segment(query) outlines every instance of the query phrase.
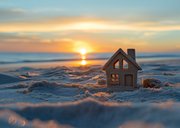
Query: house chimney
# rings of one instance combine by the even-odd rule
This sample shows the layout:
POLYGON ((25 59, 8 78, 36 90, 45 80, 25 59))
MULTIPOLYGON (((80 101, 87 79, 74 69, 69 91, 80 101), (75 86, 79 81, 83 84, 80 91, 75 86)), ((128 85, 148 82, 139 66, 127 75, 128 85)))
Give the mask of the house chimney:
POLYGON ((135 49, 128 49, 127 52, 129 56, 131 56, 136 62, 136 58, 135 49))

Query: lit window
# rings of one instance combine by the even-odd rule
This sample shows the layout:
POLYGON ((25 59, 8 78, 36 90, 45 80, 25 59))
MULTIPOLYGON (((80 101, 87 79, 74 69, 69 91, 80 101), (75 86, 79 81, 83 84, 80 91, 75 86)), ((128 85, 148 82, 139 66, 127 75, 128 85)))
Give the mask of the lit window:
POLYGON ((111 77, 112 82, 118 82, 119 80, 119 75, 117 74, 112 74, 111 77))
POLYGON ((123 60, 123 69, 128 69, 129 66, 127 61, 125 60, 123 60))
POLYGON ((120 65, 119 64, 119 60, 117 60, 114 64, 114 69, 119 69, 120 65))

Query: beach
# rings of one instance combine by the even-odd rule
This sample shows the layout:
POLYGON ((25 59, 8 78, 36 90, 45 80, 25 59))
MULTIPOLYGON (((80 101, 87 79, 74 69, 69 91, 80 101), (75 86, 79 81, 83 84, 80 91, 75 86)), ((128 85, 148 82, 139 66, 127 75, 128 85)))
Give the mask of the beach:
POLYGON ((180 22, 180 0, 0 0, 0 128, 180 128, 180 22))
MULTIPOLYGON (((178 128, 180 125, 179 121, 180 117, 180 59, 175 57, 161 59, 157 57, 154 59, 151 55, 151 59, 139 59, 138 61, 143 70, 138 73, 138 89, 133 91, 113 92, 109 92, 105 83, 106 79, 105 73, 102 69, 103 64, 108 60, 106 59, 102 59, 86 60, 87 65, 82 65, 81 60, 48 62, 44 63, 39 62, 27 63, 9 64, 1 65, 0 82, 0 121, 1 127, 20 127, 24 128, 35 127, 53 127, 58 128, 60 127, 97 128, 101 127, 106 128, 112 127, 129 128, 133 127, 136 128, 145 128, 143 127, 152 128, 178 128), (142 80, 147 79, 148 78, 152 78, 160 80, 164 84, 158 88, 142 88, 142 80)), ((104 58, 108 58, 108 56, 103 56, 104 58)))

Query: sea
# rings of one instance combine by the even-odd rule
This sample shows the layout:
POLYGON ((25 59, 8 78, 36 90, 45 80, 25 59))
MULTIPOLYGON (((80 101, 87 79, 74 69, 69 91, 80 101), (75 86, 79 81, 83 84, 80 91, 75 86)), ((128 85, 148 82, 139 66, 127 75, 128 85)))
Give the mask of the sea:
MULTIPOLYGON (((114 54, 112 53, 87 53, 85 57, 82 60, 82 56, 78 53, 25 53, 9 52, 11 53, 5 52, 1 52, 0 55, 0 69, 15 67, 24 67, 28 66, 35 67, 41 67, 60 66, 71 66, 90 65, 102 65, 114 54)), ((144 62, 160 60, 165 60, 180 59, 180 52, 176 52, 172 53, 138 53, 136 54, 136 58, 137 62, 144 62)))

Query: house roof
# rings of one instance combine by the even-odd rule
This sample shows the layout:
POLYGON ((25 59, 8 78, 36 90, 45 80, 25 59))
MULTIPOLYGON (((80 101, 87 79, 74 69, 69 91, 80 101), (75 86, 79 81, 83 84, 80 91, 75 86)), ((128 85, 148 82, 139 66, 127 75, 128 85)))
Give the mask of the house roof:
POLYGON ((136 67, 137 67, 138 70, 142 70, 142 69, 136 62, 132 57, 127 54, 120 48, 107 62, 103 67, 103 70, 105 70, 116 56, 119 54, 121 54, 125 57, 136 67))

